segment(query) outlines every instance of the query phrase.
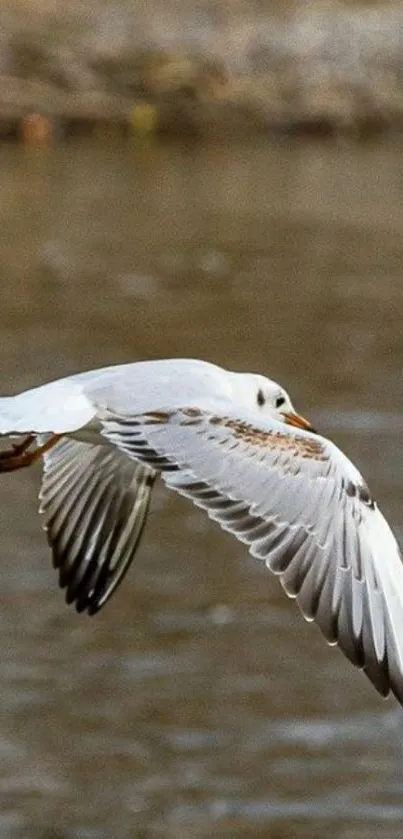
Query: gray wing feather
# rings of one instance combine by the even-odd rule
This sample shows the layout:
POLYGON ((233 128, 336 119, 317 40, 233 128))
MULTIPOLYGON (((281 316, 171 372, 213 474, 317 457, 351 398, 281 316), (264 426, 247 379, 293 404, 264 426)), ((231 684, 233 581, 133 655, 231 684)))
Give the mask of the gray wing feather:
POLYGON ((403 570, 399 549, 386 522, 373 502, 365 503, 365 492, 359 493, 361 476, 341 453, 325 439, 283 430, 241 422, 236 419, 212 416, 194 409, 132 417, 102 416, 104 435, 127 454, 160 468, 167 486, 190 498, 226 530, 248 545, 252 555, 265 561, 269 569, 279 576, 287 595, 296 599, 305 617, 316 621, 329 643, 338 645, 353 664, 363 669, 380 693, 385 696, 391 689, 403 703, 403 570), (164 472, 162 460, 169 464, 170 471, 164 472))
POLYGON ((134 463, 115 449, 63 439, 44 456, 44 471, 40 497, 40 511, 44 517, 44 526, 52 551, 54 567, 58 569, 60 586, 66 589, 66 602, 75 604, 78 612, 86 610, 92 615, 105 604, 121 581, 135 554, 147 516, 152 488, 156 473, 146 465, 134 463))

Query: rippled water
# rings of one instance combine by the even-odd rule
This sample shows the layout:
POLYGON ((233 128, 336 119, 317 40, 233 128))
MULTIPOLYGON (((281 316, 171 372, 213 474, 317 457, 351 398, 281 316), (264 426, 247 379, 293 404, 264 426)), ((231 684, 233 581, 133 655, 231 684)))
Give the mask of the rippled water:
MULTIPOLYGON (((0 489, 1 590, 0 835, 12 839, 102 839, 188 839, 210 837, 385 839, 403 836, 403 715, 393 700, 384 704, 364 677, 325 644, 315 628, 307 625, 264 568, 190 505, 157 489, 147 532, 137 560, 119 593, 97 618, 78 616, 64 605, 35 510, 39 470, 4 477, 0 489)), ((112 143, 79 144, 46 152, 4 146, 0 148, 0 266, 1 390, 5 393, 78 369, 139 358, 176 355, 201 356, 234 368, 265 371, 289 388, 297 406, 357 462, 392 523, 403 533, 402 376, 402 278, 403 188, 400 147, 289 144, 202 148, 119 145, 112 143)))

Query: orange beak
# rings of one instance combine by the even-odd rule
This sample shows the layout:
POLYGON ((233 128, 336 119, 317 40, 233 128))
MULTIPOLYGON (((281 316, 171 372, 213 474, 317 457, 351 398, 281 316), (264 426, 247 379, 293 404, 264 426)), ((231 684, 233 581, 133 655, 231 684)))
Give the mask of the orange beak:
POLYGON ((286 413, 283 415, 286 423, 292 426, 308 431, 312 433, 318 433, 312 426, 309 421, 300 415, 295 413, 286 413))

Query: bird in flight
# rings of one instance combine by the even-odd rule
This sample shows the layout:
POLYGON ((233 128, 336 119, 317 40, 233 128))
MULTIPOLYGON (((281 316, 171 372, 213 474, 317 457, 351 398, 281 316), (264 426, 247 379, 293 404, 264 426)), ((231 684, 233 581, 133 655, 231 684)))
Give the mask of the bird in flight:
POLYGON ((169 359, 119 365, 77 374, 0 400, 0 435, 18 439, 9 449, 0 452, 0 473, 26 467, 41 458, 44 466, 39 505, 61 586, 66 589, 66 601, 93 615, 107 602, 126 572, 136 552, 147 515, 153 483, 159 474, 168 488, 192 500, 225 530, 247 545, 251 553, 279 577, 287 596, 296 599, 307 621, 316 621, 329 644, 337 644, 353 664, 362 669, 383 697, 391 691, 403 705, 403 564, 398 544, 358 470, 334 444, 314 431, 309 422, 296 413, 284 388, 262 375, 231 372, 207 362, 189 359, 169 359))

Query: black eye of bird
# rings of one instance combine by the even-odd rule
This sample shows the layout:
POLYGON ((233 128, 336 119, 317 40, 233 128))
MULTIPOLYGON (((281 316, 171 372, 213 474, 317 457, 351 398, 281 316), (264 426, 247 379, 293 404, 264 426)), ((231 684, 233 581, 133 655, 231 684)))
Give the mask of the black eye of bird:
POLYGON ((275 402, 275 407, 278 408, 282 407, 285 403, 285 401, 286 401, 284 396, 278 396, 275 402))
POLYGON ((257 395, 257 403, 261 408, 265 403, 265 397, 263 392, 262 389, 259 389, 257 395))

